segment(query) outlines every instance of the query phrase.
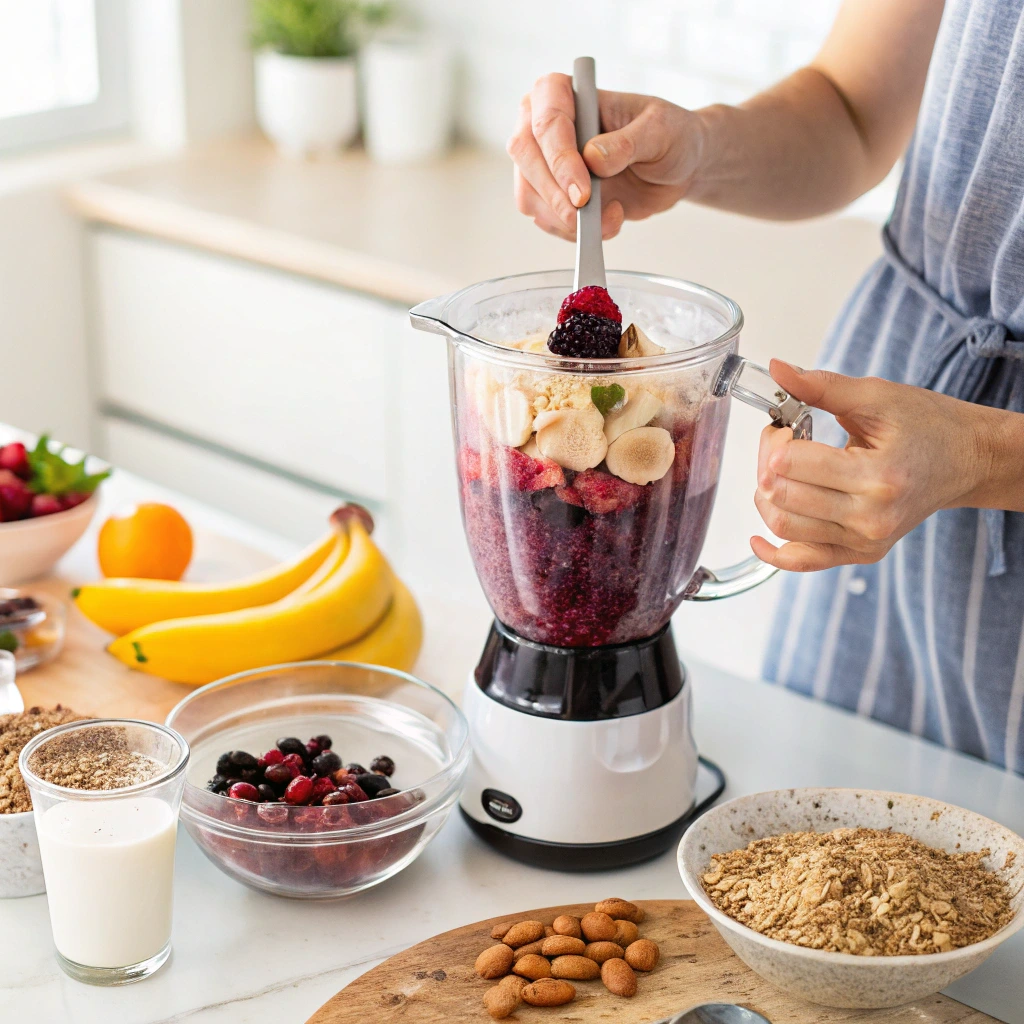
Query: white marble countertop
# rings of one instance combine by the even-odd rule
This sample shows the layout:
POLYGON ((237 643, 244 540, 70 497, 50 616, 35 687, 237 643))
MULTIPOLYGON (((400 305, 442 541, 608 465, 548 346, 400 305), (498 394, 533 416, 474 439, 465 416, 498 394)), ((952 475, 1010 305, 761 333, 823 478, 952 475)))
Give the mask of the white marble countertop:
MULTIPOLYGON (((177 853, 173 954, 169 964, 150 980, 120 989, 91 988, 64 977, 53 958, 45 896, 0 902, 0 1021, 84 1024, 245 1024, 270 1021, 300 1024, 336 991, 382 959, 433 934, 479 919, 548 903, 590 901, 614 893, 630 898, 683 897, 673 852, 631 869, 595 875, 562 874, 532 869, 501 858, 475 838, 455 814, 418 861, 395 878, 346 902, 299 903, 253 892, 219 873, 181 830, 177 853)), ((695 695, 695 732, 702 752, 722 765, 729 778, 727 796, 789 786, 827 785, 899 790, 941 798, 985 814, 1024 833, 1024 779, 864 719, 761 683, 745 682, 690 659, 695 695)), ((418 673, 455 694, 476 658, 488 617, 484 602, 454 605, 436 594, 424 602, 428 640, 418 673)), ((1024 933, 1019 933, 974 973, 948 990, 950 995, 1011 1024, 1024 1024, 1024 933)), ((176 495, 174 501, 194 524, 223 532, 280 556, 291 546, 176 495)), ((106 486, 105 506, 135 497, 167 498, 162 489, 120 473, 106 486)), ((70 555, 72 570, 90 572, 92 544, 87 541, 70 555)))

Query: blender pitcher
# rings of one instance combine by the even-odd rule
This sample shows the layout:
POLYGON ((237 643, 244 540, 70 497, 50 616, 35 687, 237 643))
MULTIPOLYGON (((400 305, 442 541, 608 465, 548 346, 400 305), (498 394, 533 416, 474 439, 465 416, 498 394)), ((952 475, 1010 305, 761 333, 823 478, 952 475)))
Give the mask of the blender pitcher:
POLYGON ((732 396, 765 410, 775 422, 809 438, 812 424, 808 409, 780 389, 766 371, 737 355, 743 317, 736 302, 694 283, 641 273, 609 271, 606 283, 628 329, 617 358, 582 360, 553 355, 546 344, 561 302, 574 284, 571 270, 525 274, 484 282, 413 308, 412 325, 447 337, 457 471, 464 525, 473 563, 496 620, 464 701, 475 753, 461 807, 478 834, 515 857, 562 868, 619 866, 656 854, 674 840, 693 804, 697 757, 690 729, 688 688, 668 622, 683 600, 712 600, 743 592, 769 578, 776 570, 755 557, 715 571, 697 564, 712 512, 732 396), (657 778, 658 803, 638 799, 657 778), (561 779, 564 799, 552 795, 551 779, 561 779))

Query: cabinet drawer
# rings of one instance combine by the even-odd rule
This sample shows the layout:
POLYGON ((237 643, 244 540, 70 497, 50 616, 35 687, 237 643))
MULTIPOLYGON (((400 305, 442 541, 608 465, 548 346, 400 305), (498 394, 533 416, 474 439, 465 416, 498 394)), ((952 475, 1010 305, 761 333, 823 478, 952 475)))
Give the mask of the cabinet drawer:
POLYGON ((99 391, 105 402, 350 493, 382 500, 386 493, 386 431, 391 420, 391 392, 386 375, 407 319, 404 310, 329 287, 239 262, 129 234, 97 229, 91 233, 96 303, 96 334, 100 354, 99 391))

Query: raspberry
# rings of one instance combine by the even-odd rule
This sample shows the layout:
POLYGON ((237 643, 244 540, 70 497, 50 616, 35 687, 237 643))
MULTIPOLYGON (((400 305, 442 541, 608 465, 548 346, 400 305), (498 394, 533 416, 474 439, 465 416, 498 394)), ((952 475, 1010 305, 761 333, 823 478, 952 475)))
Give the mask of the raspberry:
POLYGON ((260 759, 263 763, 261 767, 266 767, 272 764, 281 764, 284 760, 284 755, 276 748, 272 748, 264 753, 260 759))
POLYGON ((570 294, 564 299, 557 316, 557 323, 562 324, 576 310, 612 320, 621 325, 622 321, 622 314, 618 307, 611 298, 607 290, 601 286, 590 285, 570 294))
POLYGON ((0 468, 9 470, 23 480, 31 479, 32 471, 28 459, 25 445, 20 442, 12 442, 0 447, 0 468))
POLYGON ((557 326, 548 339, 548 350, 558 355, 584 359, 609 358, 617 355, 621 338, 620 324, 611 319, 585 312, 571 312, 568 318, 557 326))
POLYGON ((291 770, 293 779, 304 773, 305 769, 305 763, 303 759, 300 755, 293 753, 289 753, 284 756, 283 764, 291 770))
POLYGON ((564 484, 565 480, 563 469, 550 459, 536 459, 515 448, 507 447, 500 450, 503 458, 505 474, 514 489, 522 491, 536 491, 564 484))
POLYGON ((580 507, 584 507, 584 502, 582 497, 571 484, 567 486, 560 486, 555 488, 555 493, 564 503, 580 507))
POLYGON ((578 474, 574 480, 573 487, 582 500, 584 506, 591 514, 604 514, 621 511, 635 504, 639 499, 643 491, 642 487, 622 480, 610 474, 592 469, 578 474))

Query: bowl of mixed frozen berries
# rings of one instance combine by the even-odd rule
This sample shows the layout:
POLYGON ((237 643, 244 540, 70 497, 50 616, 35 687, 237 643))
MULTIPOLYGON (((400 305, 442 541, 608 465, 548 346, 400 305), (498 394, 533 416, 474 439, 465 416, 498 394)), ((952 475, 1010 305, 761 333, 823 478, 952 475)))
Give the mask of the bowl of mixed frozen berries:
POLYGON ((183 824, 209 859, 231 877, 256 889, 290 897, 314 899, 348 896, 382 882, 415 860, 446 820, 458 797, 468 761, 468 727, 460 711, 446 695, 412 676, 380 667, 336 662, 305 662, 242 673, 196 690, 172 711, 166 722, 189 740, 192 752, 181 812, 183 824))
POLYGON ((87 457, 81 454, 70 458, 65 447, 56 445, 44 434, 32 448, 18 441, 0 445, 0 584, 11 584, 35 578, 48 572, 86 530, 96 510, 96 488, 110 474, 108 469, 87 465, 87 457))

